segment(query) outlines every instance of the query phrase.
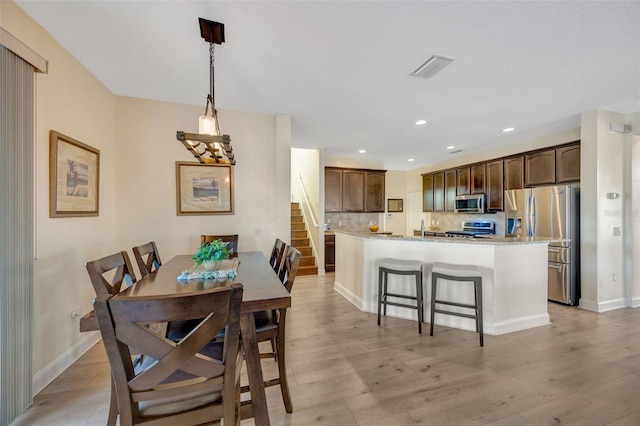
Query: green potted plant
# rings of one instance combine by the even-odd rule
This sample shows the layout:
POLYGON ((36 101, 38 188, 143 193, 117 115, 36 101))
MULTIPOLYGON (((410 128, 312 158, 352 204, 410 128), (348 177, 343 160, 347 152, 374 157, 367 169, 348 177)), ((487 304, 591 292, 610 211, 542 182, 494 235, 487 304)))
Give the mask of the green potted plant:
POLYGON ((196 263, 197 266, 203 265, 205 269, 215 269, 219 268, 221 261, 229 258, 230 252, 226 242, 218 239, 211 242, 206 242, 200 246, 192 258, 196 263))

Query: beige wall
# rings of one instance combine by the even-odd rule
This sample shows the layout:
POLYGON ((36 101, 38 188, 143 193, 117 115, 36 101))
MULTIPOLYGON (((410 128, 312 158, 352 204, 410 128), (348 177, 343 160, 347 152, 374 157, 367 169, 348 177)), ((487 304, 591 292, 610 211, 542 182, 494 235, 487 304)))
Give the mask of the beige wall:
POLYGON ((241 250, 259 250, 269 254, 275 237, 289 234, 290 166, 290 117, 219 110, 221 129, 230 135, 238 163, 234 168, 235 215, 176 217, 175 194, 175 161, 194 161, 192 157, 175 138, 176 130, 195 131, 202 106, 192 106, 117 97, 112 94, 65 50, 12 2, 2 1, 0 5, 0 25, 49 62, 49 73, 36 76, 36 255, 34 281, 33 362, 34 381, 33 392, 37 393, 98 339, 97 333, 80 333, 77 320, 71 321, 70 313, 77 305, 83 313, 90 312, 95 295, 84 267, 84 262, 125 249, 131 254, 131 247, 152 240, 156 240, 163 259, 167 260, 176 254, 195 251, 200 233, 239 233, 241 250), (49 133, 51 128, 101 150, 100 213, 98 217, 50 219, 48 215, 49 133))
MULTIPOLYGON (((291 148, 291 192, 294 196, 294 201, 299 202, 305 218, 306 225, 319 271, 323 271, 324 267, 324 194, 320 195, 321 180, 323 181, 325 174, 321 173, 320 160, 320 152, 316 149, 307 149, 291 148), (318 226, 314 225, 313 220, 314 218, 318 226), (301 186, 304 185, 304 192, 301 186), (303 180, 301 185, 300 178, 303 180)), ((288 243, 290 243, 290 234, 286 238, 280 237, 288 243)))

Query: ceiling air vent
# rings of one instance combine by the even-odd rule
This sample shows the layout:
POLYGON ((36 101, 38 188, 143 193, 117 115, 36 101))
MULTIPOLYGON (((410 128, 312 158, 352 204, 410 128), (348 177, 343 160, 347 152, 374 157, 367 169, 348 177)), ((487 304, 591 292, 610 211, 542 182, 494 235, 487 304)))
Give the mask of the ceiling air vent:
POLYGON ((452 62, 455 58, 437 55, 433 55, 425 62, 414 71, 410 75, 427 79, 432 77, 441 70, 452 62))

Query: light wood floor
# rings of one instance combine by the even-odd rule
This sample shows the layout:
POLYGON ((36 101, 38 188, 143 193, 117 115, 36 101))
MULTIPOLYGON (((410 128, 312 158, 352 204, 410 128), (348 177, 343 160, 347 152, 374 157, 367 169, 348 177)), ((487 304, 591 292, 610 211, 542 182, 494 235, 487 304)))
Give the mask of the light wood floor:
MULTIPOLYGON (((640 309, 626 309, 600 314, 549 303, 552 325, 500 336, 485 336, 485 347, 480 349, 476 333, 437 327, 433 337, 428 336, 428 325, 423 335, 418 335, 416 322, 384 317, 382 326, 377 328, 375 316, 361 312, 332 289, 333 273, 323 277, 297 277, 293 292, 293 306, 287 319, 287 358, 294 413, 286 415, 277 386, 266 390, 273 425, 438 425, 640 425, 640 309)), ((109 368, 102 345, 98 344, 38 395, 33 404, 13 425, 105 425, 109 393, 109 368)), ((265 377, 277 372, 274 360, 264 359, 265 377)))

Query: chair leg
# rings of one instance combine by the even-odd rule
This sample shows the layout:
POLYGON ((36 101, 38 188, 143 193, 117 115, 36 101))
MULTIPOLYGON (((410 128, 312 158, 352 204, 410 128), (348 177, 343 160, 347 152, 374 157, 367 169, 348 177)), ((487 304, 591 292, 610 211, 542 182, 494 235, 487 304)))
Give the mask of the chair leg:
POLYGON ((285 355, 285 314, 286 310, 282 308, 279 322, 277 345, 277 357, 281 392, 286 412, 291 414, 293 410, 292 402, 289 390, 287 377, 285 355))
POLYGON ((422 290, 422 275, 421 271, 417 273, 415 278, 416 282, 416 298, 417 310, 418 324, 419 334, 422 334, 422 321, 423 323, 422 308, 423 299, 422 290))
MULTIPOLYGON (((384 299, 385 303, 387 301, 388 285, 388 272, 384 271, 383 274, 383 289, 384 299)), ((383 315, 386 316, 387 314, 387 305, 388 304, 384 303, 383 308, 383 315)))
POLYGON ((474 283, 478 289, 477 291, 476 302, 478 322, 478 329, 480 341, 480 346, 483 347, 483 310, 482 287, 482 278, 479 278, 474 281, 474 283))
POLYGON ((378 326, 380 326, 381 320, 381 310, 383 294, 382 290, 383 286, 382 285, 383 273, 381 269, 379 269, 378 290, 378 305, 377 318, 377 322, 378 326))
POLYGON ((118 407, 117 396, 115 387, 115 383, 111 375, 111 381, 110 403, 107 422, 107 426, 115 426, 118 414, 118 407))
POLYGON ((430 336, 433 336, 434 329, 435 309, 435 304, 437 289, 437 278, 436 274, 432 274, 431 296, 430 305, 430 336))

